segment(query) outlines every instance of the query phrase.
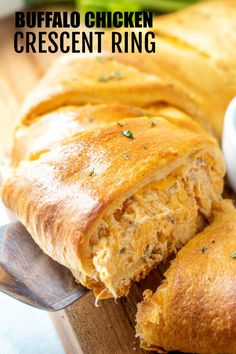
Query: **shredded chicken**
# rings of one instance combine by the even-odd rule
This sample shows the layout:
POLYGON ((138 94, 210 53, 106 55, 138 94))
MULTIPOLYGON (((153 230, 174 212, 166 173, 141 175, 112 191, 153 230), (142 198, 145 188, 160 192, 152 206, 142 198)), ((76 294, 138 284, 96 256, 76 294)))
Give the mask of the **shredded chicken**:
POLYGON ((169 255, 184 244, 200 230, 203 226, 204 219, 210 217, 212 202, 219 199, 214 188, 213 180, 216 176, 212 167, 201 158, 197 158, 195 164, 190 167, 186 166, 182 168, 182 172, 175 172, 181 176, 177 177, 173 174, 166 179, 152 183, 140 190, 127 200, 114 212, 104 216, 100 223, 96 233, 91 240, 93 247, 93 262, 95 269, 95 278, 101 281, 114 297, 119 296, 119 290, 129 286, 132 279, 138 279, 145 274, 169 255))

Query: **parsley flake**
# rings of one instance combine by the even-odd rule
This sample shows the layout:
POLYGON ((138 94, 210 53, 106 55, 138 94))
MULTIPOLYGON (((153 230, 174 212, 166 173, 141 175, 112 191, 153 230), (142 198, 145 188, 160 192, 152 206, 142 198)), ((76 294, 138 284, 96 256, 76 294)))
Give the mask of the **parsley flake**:
POLYGON ((117 79, 121 79, 123 76, 123 74, 121 72, 117 71, 114 73, 114 77, 117 79))
POLYGON ((129 130, 126 130, 122 131, 122 134, 126 137, 134 140, 134 137, 131 131, 129 130))
POLYGON ((109 78, 105 76, 100 76, 102 77, 99 77, 98 81, 101 82, 105 83, 106 82, 110 79, 109 78))
POLYGON ((231 258, 235 258, 236 260, 236 251, 231 254, 230 255, 231 258))
POLYGON ((208 251, 208 248, 207 247, 203 247, 201 250, 201 253, 204 254, 208 251))
POLYGON ((151 127, 155 127, 157 124, 155 121, 151 121, 151 127))
POLYGON ((105 62, 105 58, 102 56, 97 56, 96 58, 98 61, 102 63, 105 62))
POLYGON ((124 247, 120 249, 120 254, 124 254, 126 252, 126 248, 124 247))
POLYGON ((118 122, 117 121, 117 125, 121 127, 125 126, 121 123, 119 122, 118 122))
POLYGON ((124 152, 124 155, 128 161, 129 158, 129 154, 126 152, 124 152))
POLYGON ((123 78, 123 74, 121 72, 117 71, 116 72, 109 74, 105 76, 100 76, 98 80, 99 82, 103 82, 104 83, 109 81, 110 80, 118 80, 122 78, 123 78))

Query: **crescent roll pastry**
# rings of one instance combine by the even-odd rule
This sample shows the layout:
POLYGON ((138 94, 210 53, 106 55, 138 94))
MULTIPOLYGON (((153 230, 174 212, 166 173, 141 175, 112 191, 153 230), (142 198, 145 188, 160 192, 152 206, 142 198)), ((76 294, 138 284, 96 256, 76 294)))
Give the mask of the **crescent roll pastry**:
MULTIPOLYGON (((56 62, 39 84, 29 95, 23 107, 21 118, 21 125, 26 126, 48 113, 69 106, 82 106, 88 104, 127 104, 145 108, 165 104, 178 109, 197 119, 206 130, 213 131, 220 141, 221 136, 225 109, 230 101, 236 94, 236 68, 235 64, 236 48, 235 24, 236 20, 236 0, 216 0, 201 2, 182 11, 168 15, 157 17, 154 21, 153 30, 156 34, 158 52, 154 54, 146 53, 137 53, 109 54, 111 46, 107 45, 107 52, 103 55, 67 55, 56 62)), ((151 29, 142 29, 146 31, 151 29)), ((110 38, 107 43, 111 42, 110 38)))
POLYGON ((128 105, 116 104, 109 104, 93 105, 89 104, 84 106, 67 106, 56 109, 46 114, 42 115, 39 119, 35 119, 30 125, 26 125, 22 124, 18 126, 15 132, 15 138, 12 155, 13 165, 17 166, 19 162, 28 158, 39 151, 49 151, 64 139, 82 131, 102 126, 110 122, 115 122, 122 119, 143 116, 147 114, 151 116, 154 115, 155 110, 149 111, 128 105))
POLYGON ((184 125, 189 124, 191 119, 187 114, 177 109, 164 104, 152 106, 148 109, 143 109, 129 105, 112 104, 104 104, 94 105, 88 104, 84 106, 67 106, 56 109, 33 120, 30 125, 26 125, 22 124, 18 126, 15 132, 15 139, 12 154, 12 161, 14 166, 18 165, 20 161, 28 159, 40 151, 49 151, 57 145, 63 140, 77 133, 90 129, 103 126, 111 122, 116 122, 127 117, 132 118, 143 116, 153 117, 160 115, 166 118, 170 121, 184 125))
POLYGON ((213 222, 201 233, 196 236, 186 245, 181 250, 165 274, 166 279, 154 294, 150 291, 146 292, 144 301, 138 305, 137 324, 137 332, 142 341, 143 347, 161 352, 177 350, 184 352, 220 354, 236 354, 236 260, 234 256, 236 249, 236 211, 230 200, 215 204, 213 214, 213 222))
POLYGON ((115 103, 126 104, 143 107, 153 104, 157 101, 156 95, 160 95, 160 101, 164 95, 167 95, 170 90, 162 80, 150 73, 143 72, 134 66, 130 66, 115 59, 112 54, 107 53, 102 56, 97 54, 91 55, 70 55, 62 57, 58 60, 46 74, 37 87, 30 93, 25 102, 22 109, 21 124, 29 125, 41 115, 47 113, 60 107, 71 105, 81 106, 89 103, 94 104, 115 103))
MULTIPOLYGON (((221 140, 224 114, 229 102, 236 96, 236 67, 235 63, 236 47, 235 25, 236 21, 236 0, 215 0, 213 1, 202 1, 181 11, 155 18, 153 29, 156 34, 158 52, 154 54, 145 53, 137 54, 127 53, 115 55, 117 60, 156 76, 169 87, 168 97, 163 97, 171 106, 173 97, 178 97, 177 107, 198 119, 205 128, 209 128, 208 124, 212 127, 214 134, 221 140)), ((148 32, 151 29, 143 29, 148 32)), ((161 98, 157 96, 157 102, 161 98)))
POLYGON ((2 192, 4 202, 18 217, 44 252, 71 270, 79 282, 94 290, 95 294, 101 297, 120 296, 127 294, 131 281, 140 279, 159 263, 182 246, 202 228, 205 221, 211 217, 213 203, 221 200, 223 181, 225 170, 221 152, 215 140, 205 133, 193 120, 185 118, 173 119, 170 114, 170 119, 159 116, 155 118, 141 117, 123 120, 73 135, 62 141, 48 152, 40 151, 21 163, 4 185, 2 192))

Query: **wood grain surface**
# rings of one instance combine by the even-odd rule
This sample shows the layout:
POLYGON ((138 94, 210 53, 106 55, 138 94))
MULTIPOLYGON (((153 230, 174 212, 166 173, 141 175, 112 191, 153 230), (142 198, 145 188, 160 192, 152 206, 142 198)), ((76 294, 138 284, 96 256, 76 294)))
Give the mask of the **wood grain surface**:
POLYGON ((99 307, 95 307, 95 300, 93 294, 90 293, 65 310, 52 314, 52 318, 59 333, 67 353, 106 354, 146 353, 144 350, 140 349, 139 342, 135 335, 135 316, 137 308, 137 304, 142 298, 143 291, 148 288, 154 290, 161 281, 160 270, 156 270, 152 272, 153 273, 139 284, 134 284, 128 297, 120 299, 116 302, 112 299, 98 302, 99 307))
MULTIPOLYGON (((136 305, 142 298, 142 293, 145 288, 151 288, 155 289, 161 278, 159 272, 155 271, 151 277, 139 284, 134 285, 130 294, 127 298, 120 299, 116 302, 112 300, 99 301, 99 307, 95 307, 95 299, 92 293, 90 293, 67 309, 51 315, 53 321, 63 343, 66 353, 71 354, 119 354, 144 353, 139 346, 138 340, 135 336, 135 321, 136 305)), ((13 47, 13 38, 15 30, 13 16, 0 21, 0 168, 3 173, 9 163, 13 132, 17 119, 19 108, 25 96, 33 87, 38 81, 46 70, 56 58, 57 54, 15 54, 13 47)))

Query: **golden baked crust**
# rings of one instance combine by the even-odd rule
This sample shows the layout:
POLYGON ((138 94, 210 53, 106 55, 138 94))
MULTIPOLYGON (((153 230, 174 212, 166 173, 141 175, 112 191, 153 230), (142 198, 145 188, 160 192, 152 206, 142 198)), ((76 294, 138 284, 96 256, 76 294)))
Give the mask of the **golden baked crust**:
MULTIPOLYGON (((182 179, 182 169, 192 166, 197 171, 204 170, 205 182, 194 181, 196 190, 206 187, 202 184, 209 183, 209 191, 204 191, 206 207, 206 217, 210 216, 212 201, 220 199, 223 187, 224 165, 221 152, 215 140, 204 133, 195 122, 189 119, 178 119, 172 123, 164 118, 150 118, 140 117, 109 124, 107 126, 77 134, 63 141, 56 147, 47 153, 43 151, 31 156, 31 160, 22 162, 3 186, 2 195, 6 206, 13 210, 45 253, 72 270, 79 280, 84 284, 95 289, 101 286, 102 273, 97 269, 98 276, 94 277, 94 256, 91 241, 99 222, 105 214, 115 210, 125 201, 144 187, 156 181, 165 179, 171 174, 173 183, 182 179), (126 135, 128 131, 132 133, 133 139, 126 135)), ((130 284, 118 284, 113 296, 125 294, 130 284)), ((139 273, 145 274, 143 268, 130 277, 135 279, 140 277, 139 273)), ((113 292, 108 280, 102 286, 113 292)), ((170 251, 166 250, 163 257, 166 257, 170 251)), ((192 230, 186 238, 193 236, 192 230)), ((171 245, 176 245, 173 239, 171 245)), ((131 233, 131 241, 134 233, 131 233)), ((184 239, 182 244, 188 240, 184 239)), ((144 267, 149 270, 149 266, 144 267)))
MULTIPOLYGON (((158 50, 158 54, 117 54, 116 59, 142 71, 156 76, 169 86, 168 96, 163 95, 163 100, 167 100, 168 104, 173 104, 172 98, 177 97, 176 106, 199 120, 204 127, 208 130, 211 126, 216 136, 221 139, 224 115, 229 102, 236 96, 236 68, 235 64, 236 50, 235 24, 236 20, 236 2, 232 0, 214 0, 212 1, 204 1, 178 12, 163 16, 155 17, 154 26, 158 50)), ((157 96, 157 101, 161 98, 157 96)))
POLYGON ((215 205, 212 224, 201 233, 194 237, 178 254, 165 274, 166 279, 155 294, 147 292, 144 301, 138 305, 137 324, 137 332, 141 339, 143 347, 152 348, 157 351, 162 349, 167 351, 178 350, 183 352, 206 353, 221 353, 234 354, 236 350, 236 260, 230 256, 236 251, 236 211, 231 202, 226 200, 221 203, 215 205))
POLYGON ((66 106, 54 110, 33 120, 30 125, 22 123, 17 126, 15 133, 15 139, 12 154, 13 165, 16 167, 21 160, 25 160, 31 155, 43 150, 47 151, 53 148, 64 139, 83 131, 104 125, 110 122, 115 122, 122 119, 143 116, 146 114, 153 115, 149 110, 144 111, 139 108, 128 105, 114 104, 110 104, 94 105, 88 104, 84 106, 66 106))
POLYGON ((154 25, 158 50, 157 54, 144 53, 140 54, 125 53, 121 54, 109 54, 110 46, 105 55, 78 55, 66 56, 59 60, 55 64, 32 93, 30 94, 23 107, 21 118, 21 123, 29 125, 33 120, 56 109, 69 105, 76 105, 113 103, 128 104, 146 108, 150 106, 164 102, 187 113, 195 119, 199 120, 205 129, 212 130, 220 140, 221 136, 225 109, 230 101, 236 94, 236 70, 235 66, 236 48, 235 30, 236 16, 236 4, 234 0, 216 0, 197 4, 177 13, 156 18, 154 25))
MULTIPOLYGON (((142 116, 154 117, 159 115, 176 124, 181 124, 182 127, 191 125, 192 130, 193 126, 190 121, 191 119, 187 114, 175 108, 162 103, 157 105, 151 106, 147 109, 137 107, 129 105, 119 104, 111 104, 106 104, 94 105, 88 104, 84 106, 67 106, 56 109, 46 114, 36 118, 29 124, 23 122, 16 127, 15 134, 15 138, 12 153, 12 162, 15 167, 23 160, 26 160, 41 151, 48 151, 56 147, 64 139, 89 129, 98 128, 106 125, 107 123, 114 122, 127 118, 144 117, 142 116)), ((194 129, 201 129, 196 124, 194 129)))
POLYGON ((27 98, 22 110, 21 123, 29 125, 34 119, 41 115, 63 106, 72 105, 84 105, 88 103, 93 104, 115 103, 126 104, 143 107, 153 104, 157 101, 156 96, 152 93, 162 91, 161 98, 169 89, 162 80, 150 73, 141 72, 139 69, 119 62, 110 54, 98 55, 94 54, 92 55, 71 55, 62 57, 55 63, 32 93, 27 98))

